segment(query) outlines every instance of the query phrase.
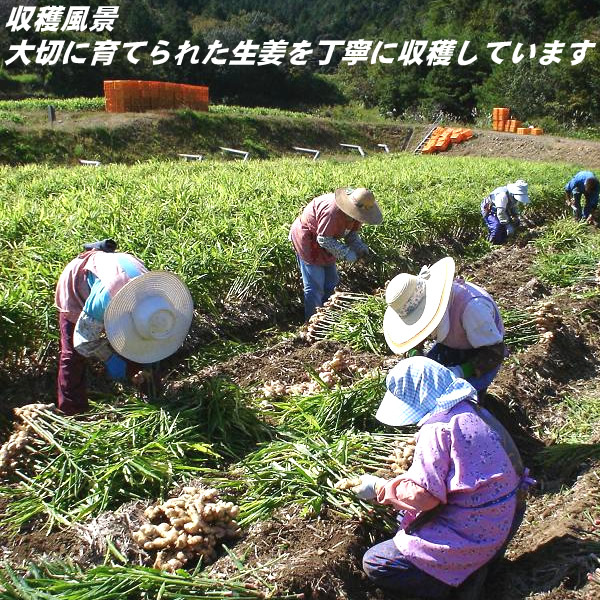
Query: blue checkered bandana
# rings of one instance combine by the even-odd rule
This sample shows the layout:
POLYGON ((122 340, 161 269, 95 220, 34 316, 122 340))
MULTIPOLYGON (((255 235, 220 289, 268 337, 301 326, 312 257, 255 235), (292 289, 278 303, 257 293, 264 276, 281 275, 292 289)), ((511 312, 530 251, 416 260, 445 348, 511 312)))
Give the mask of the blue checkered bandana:
POLYGON ((433 415, 450 409, 465 399, 476 401, 477 393, 474 387, 465 380, 457 377, 446 367, 426 357, 418 356, 402 360, 389 372, 386 381, 388 391, 385 395, 376 415, 377 419, 386 424, 394 426, 421 424, 433 415))

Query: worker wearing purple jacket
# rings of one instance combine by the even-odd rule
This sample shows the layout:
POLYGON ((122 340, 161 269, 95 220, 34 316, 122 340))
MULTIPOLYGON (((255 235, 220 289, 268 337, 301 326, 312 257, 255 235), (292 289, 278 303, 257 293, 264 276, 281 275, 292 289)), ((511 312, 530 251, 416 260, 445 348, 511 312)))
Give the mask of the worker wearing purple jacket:
POLYGON ((456 377, 449 369, 426 357, 412 357, 399 362, 387 376, 387 391, 376 414, 378 421, 391 426, 420 425, 412 465, 405 473, 390 480, 364 474, 354 490, 360 498, 375 501, 398 511, 399 530, 394 537, 369 549, 364 556, 363 565, 368 577, 381 587, 403 596, 443 599, 470 577, 469 585, 477 587, 483 584, 489 563, 503 555, 506 546, 518 527, 524 515, 526 488, 533 483, 523 467, 519 453, 510 435, 490 413, 477 405, 477 391, 464 379, 456 377))

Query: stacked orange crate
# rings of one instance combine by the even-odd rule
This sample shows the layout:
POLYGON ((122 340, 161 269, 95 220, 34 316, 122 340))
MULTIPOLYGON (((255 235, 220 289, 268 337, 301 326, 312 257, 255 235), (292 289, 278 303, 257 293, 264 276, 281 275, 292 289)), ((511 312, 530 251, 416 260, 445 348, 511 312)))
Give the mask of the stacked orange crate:
POLYGON ((461 128, 454 128, 450 136, 450 140, 452 144, 457 144, 461 143, 464 139, 463 129, 461 128))
POLYGON ((123 80, 118 80, 114 82, 115 87, 114 90, 115 108, 115 112, 125 112, 125 100, 123 84, 123 80))
POLYGON ((531 135, 543 135, 543 130, 544 129, 535 127, 531 129, 531 135))
POLYGON ((140 91, 140 106, 142 111, 148 111, 151 107, 151 100, 150 81, 139 81, 140 91))
POLYGON ((107 80, 103 82, 103 86, 105 99, 105 108, 106 112, 115 112, 114 87, 114 82, 107 80))
POLYGON ((160 82, 152 81, 148 83, 150 83, 150 92, 151 106, 153 110, 161 108, 161 95, 160 97, 161 86, 160 82))
POLYGON ((452 130, 449 128, 444 128, 438 139, 435 144, 436 151, 443 151, 447 150, 447 149, 450 144, 450 138, 452 130))
POLYGON ((183 89, 181 84, 174 84, 174 107, 177 108, 181 108, 183 105, 183 89))

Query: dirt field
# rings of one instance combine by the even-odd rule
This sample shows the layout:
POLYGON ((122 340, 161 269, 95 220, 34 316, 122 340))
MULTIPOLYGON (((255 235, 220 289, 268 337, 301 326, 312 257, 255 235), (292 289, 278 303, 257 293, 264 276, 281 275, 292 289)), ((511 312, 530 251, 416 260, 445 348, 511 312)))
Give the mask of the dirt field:
MULTIPOLYGON (((459 270, 467 278, 488 288, 502 306, 531 310, 542 301, 552 298, 560 308, 560 324, 551 343, 537 342, 508 361, 491 390, 490 407, 511 430, 538 483, 529 502, 525 520, 501 564, 489 576, 483 598, 493 600, 563 600, 600 598, 600 585, 585 578, 598 564, 593 556, 600 551, 600 534, 593 526, 600 503, 597 462, 570 464, 549 471, 538 465, 537 454, 552 441, 543 434, 559 426, 562 416, 552 410, 565 394, 585 396, 598 393, 600 325, 600 300, 574 299, 571 290, 550 290, 534 280, 529 270, 537 251, 523 239, 520 244, 499 248, 479 262, 459 270)), ((369 586, 359 567, 362 554, 372 541, 361 523, 324 513, 317 519, 307 519, 293 510, 278 513, 272 520, 252 527, 232 549, 237 557, 245 556, 244 569, 250 570, 259 586, 262 578, 283 588, 306 593, 309 598, 327 599, 346 598, 353 600, 385 597, 369 586)), ((316 369, 340 349, 366 367, 389 367, 397 359, 362 353, 358 355, 334 342, 309 343, 301 334, 254 352, 243 354, 169 384, 171 394, 206 377, 225 376, 244 386, 259 386, 275 378, 290 384, 308 379, 307 368, 316 369)), ((126 519, 110 513, 88 528, 48 535, 33 528, 13 541, 0 533, 4 558, 14 564, 43 555, 79 557, 83 565, 98 561, 98 532, 111 531, 127 554, 127 540, 140 509, 134 506, 125 508, 126 519)), ((227 578, 238 568, 232 558, 224 556, 209 571, 214 575, 227 578)))
POLYGON ((467 142, 453 146, 448 152, 448 156, 464 156, 503 157, 524 160, 550 162, 564 162, 584 166, 590 169, 600 168, 600 142, 560 137, 549 135, 535 136, 496 132, 492 130, 474 130, 475 136, 467 142))

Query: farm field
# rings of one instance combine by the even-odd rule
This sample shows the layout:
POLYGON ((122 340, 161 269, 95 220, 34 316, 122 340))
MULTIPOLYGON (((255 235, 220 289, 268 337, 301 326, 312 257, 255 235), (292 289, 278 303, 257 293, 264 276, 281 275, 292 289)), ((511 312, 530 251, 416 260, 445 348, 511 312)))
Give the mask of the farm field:
POLYGON ((574 171, 573 165, 490 158, 395 154, 351 162, 286 158, 243 163, 188 163, 156 161, 82 169, 36 165, 0 168, 0 328, 3 360, 0 365, 0 439, 4 442, 20 426, 28 439, 0 476, 0 598, 196 598, 382 598, 360 572, 360 558, 366 547, 394 531, 389 515, 332 486, 340 478, 364 472, 391 472, 390 449, 411 439, 411 430, 394 435, 372 418, 384 389, 384 374, 397 360, 381 342, 382 286, 402 269, 414 271, 448 253, 456 257, 461 275, 487 288, 503 310, 511 354, 490 391, 489 408, 508 426, 537 482, 523 524, 499 568, 488 577, 485 599, 591 599, 600 596, 600 575, 593 575, 600 553, 599 431, 600 236, 597 230, 565 220, 562 188, 574 171), (142 402, 131 387, 108 384, 99 371, 92 373, 93 411, 79 418, 65 418, 46 406, 18 414, 21 406, 54 401, 57 343, 54 285, 62 269, 86 242, 111 236, 153 269, 168 269, 180 275, 192 292, 196 312, 192 331, 180 352, 168 360, 165 392, 153 402, 142 402), (308 199, 348 182, 372 188, 385 216, 383 225, 362 230, 374 254, 372 263, 341 269, 341 289, 357 295, 348 319, 322 328, 317 340, 307 336, 301 322, 300 279, 286 232, 308 199), (173 496, 195 495, 199 487, 215 488, 220 522, 200 561, 197 553, 180 557, 170 573, 153 570, 159 547, 142 548, 144 510, 173 496), (533 225, 507 246, 493 249, 484 239, 479 202, 495 186, 519 178, 528 180, 533 205, 525 211, 533 225), (535 311, 552 316, 550 330, 536 327, 535 311))

